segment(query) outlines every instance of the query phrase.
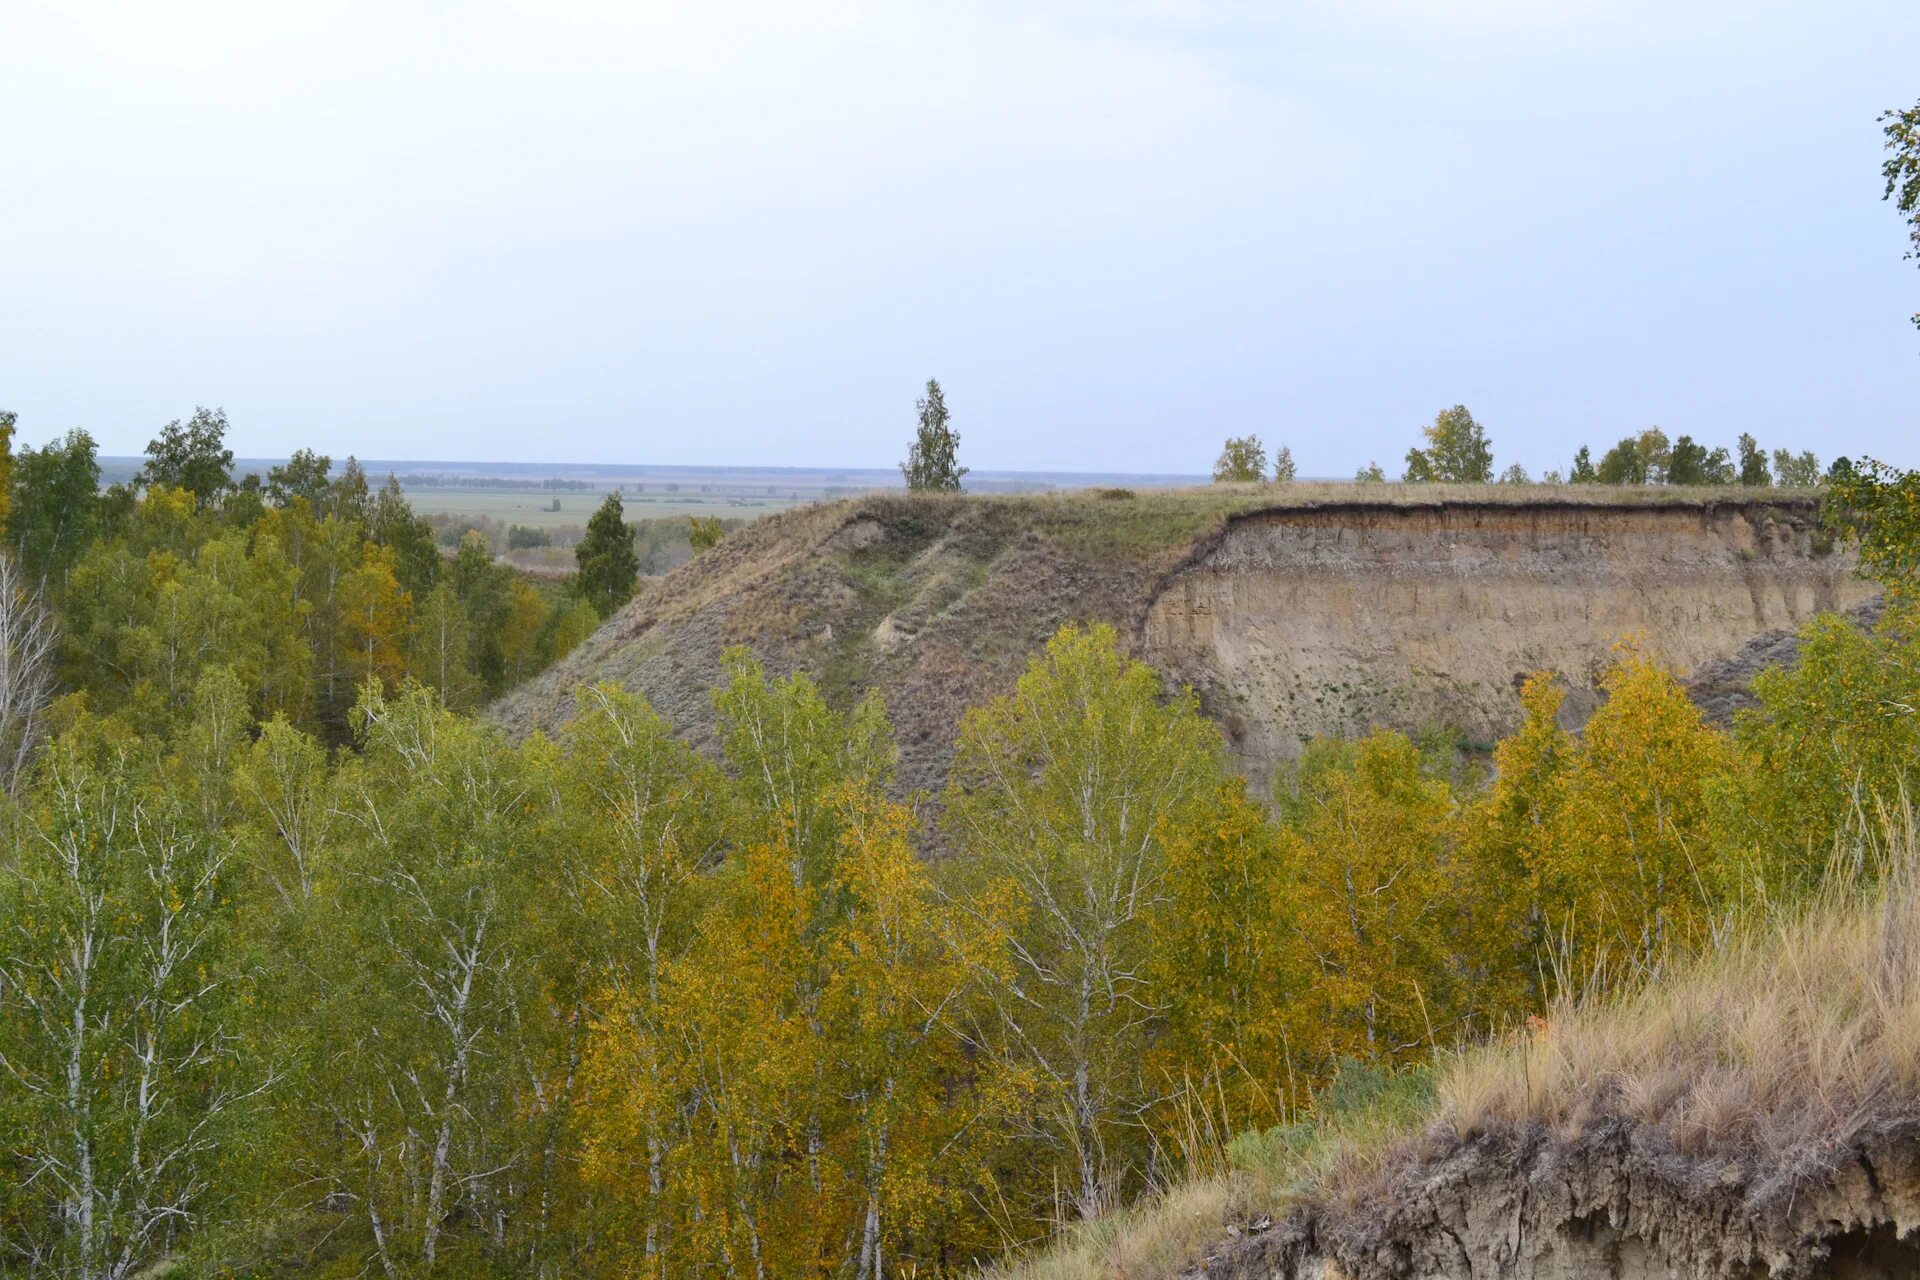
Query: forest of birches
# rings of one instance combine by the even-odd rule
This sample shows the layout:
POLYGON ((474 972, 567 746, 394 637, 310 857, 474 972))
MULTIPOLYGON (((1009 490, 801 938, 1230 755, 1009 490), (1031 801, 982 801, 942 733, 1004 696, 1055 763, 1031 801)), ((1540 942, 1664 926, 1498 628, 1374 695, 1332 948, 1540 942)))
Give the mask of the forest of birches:
POLYGON ((966 715, 944 794, 899 796, 888 723, 878 698, 835 708, 805 675, 772 680, 744 649, 725 659, 716 759, 695 752, 637 696, 611 686, 580 688, 566 727, 517 742, 470 712, 573 646, 633 590, 631 534, 603 510, 569 586, 536 588, 471 538, 445 557, 399 491, 308 452, 262 477, 233 477, 217 413, 163 429, 136 484, 105 488, 84 434, 4 455, 0 638, 0 1274, 27 1277, 234 1276, 892 1276, 956 1274, 1168 1182, 1232 1135, 1299 1123, 1343 1063, 1397 1070, 1522 1022, 1567 983, 1638 981, 1709 941, 1733 904, 1805 893, 1863 820, 1901 800, 1920 742, 1920 639, 1908 590, 1920 559, 1920 478, 1865 462, 1826 479, 1826 520, 1891 590, 1871 629, 1824 617, 1805 629, 1798 663, 1755 679, 1757 706, 1723 729, 1704 720, 1674 676, 1628 645, 1601 678, 1606 700, 1577 736, 1556 725, 1563 687, 1545 673, 1525 685, 1521 727, 1488 754, 1464 752, 1442 731, 1311 743, 1297 764, 1251 787, 1231 771, 1216 727, 1099 626, 1061 630, 1009 694, 966 715))

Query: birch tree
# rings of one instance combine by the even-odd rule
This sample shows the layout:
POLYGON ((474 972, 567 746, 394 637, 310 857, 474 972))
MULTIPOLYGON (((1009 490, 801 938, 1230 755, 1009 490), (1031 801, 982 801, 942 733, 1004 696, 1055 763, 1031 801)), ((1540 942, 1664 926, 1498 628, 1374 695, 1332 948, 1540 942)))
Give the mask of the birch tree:
POLYGON ((1709 725, 1672 675, 1630 647, 1600 679, 1608 700, 1589 720, 1563 770, 1552 818, 1536 855, 1536 869, 1556 932, 1580 957, 1574 971, 1603 955, 1644 971, 1657 971, 1674 949, 1705 941, 1727 886, 1728 867, 1719 856, 1717 794, 1732 776, 1734 759, 1730 737, 1709 725))
POLYGON ((0 551, 0 789, 15 795, 40 741, 43 715, 55 692, 56 629, 38 594, 29 585, 10 554, 0 551))
POLYGON ((868 790, 847 794, 840 858, 830 890, 843 909, 826 957, 831 976, 821 1001, 828 1042, 833 1046, 836 1092, 845 1104, 839 1129, 854 1218, 839 1271, 866 1280, 917 1270, 901 1257, 941 1197, 940 1160, 969 1121, 963 1067, 947 1024, 968 983, 964 956, 941 942, 947 934, 927 871, 910 843, 911 818, 906 808, 868 790))
POLYGON ((0 1197, 0 1265, 38 1275, 117 1280, 152 1266, 219 1211, 230 1190, 221 1175, 249 1105, 269 1084, 262 1067, 241 1052, 236 1011, 246 996, 247 980, 230 964, 232 847, 180 799, 147 746, 97 722, 84 721, 49 750, 0 865, 0 1165, 11 1171, 0 1197))
POLYGON ((553 777, 551 801, 562 853, 558 878, 579 926, 573 963, 581 1030, 594 1023, 613 1060, 597 1090, 603 1108, 590 1123, 604 1136, 593 1156, 592 1178, 611 1187, 618 1224, 638 1246, 644 1274, 660 1275, 670 1251, 673 1214, 667 1194, 685 1105, 668 1052, 666 973, 692 942, 702 897, 701 875, 718 851, 724 819, 722 780, 643 700, 610 684, 578 690, 579 714, 562 735, 564 756, 553 777))
POLYGON ((1074 1212, 1089 1218, 1109 1203, 1156 1093, 1141 1068, 1148 1027, 1163 1007, 1164 995, 1151 980, 1152 921, 1168 901, 1166 824, 1181 821, 1223 778, 1221 739, 1188 694, 1163 703, 1157 675, 1120 654, 1111 628, 1064 628, 1032 662, 1012 693, 966 716, 947 796, 948 831, 967 856, 957 903, 1001 942, 1006 963, 979 972, 993 1014, 980 1027, 981 1048, 1029 1075, 1036 1089, 1035 1135, 1063 1160, 1074 1212))
POLYGON ((529 877, 540 851, 533 830, 533 803, 539 784, 525 760, 481 727, 446 714, 430 692, 413 685, 391 700, 369 683, 357 707, 365 759, 340 783, 346 806, 306 942, 316 995, 310 1037, 318 1047, 304 1101, 329 1139, 296 1161, 295 1175, 324 1202, 344 1207, 362 1230, 371 1262, 387 1275, 536 1257, 542 1245, 538 1205, 545 1191, 529 1133, 556 1106, 549 1046, 553 1029, 540 1001, 539 939, 529 877))
POLYGON ((1338 1056, 1388 1059, 1428 1047, 1452 970, 1447 911, 1454 883, 1448 864, 1456 840, 1457 818, 1449 784, 1424 772, 1416 746, 1402 735, 1380 730, 1358 743, 1316 742, 1303 759, 1281 808, 1286 821, 1282 849, 1297 873, 1292 890, 1299 934, 1317 972, 1311 995, 1318 1031, 1310 1043, 1300 1046, 1303 1063, 1318 1071, 1338 1056))
POLYGON ((1170 1140, 1180 1140, 1196 1105, 1227 1131, 1274 1125, 1288 1117, 1310 1079, 1294 1069, 1295 1049, 1306 1044, 1309 1030, 1301 1023, 1314 975, 1297 931, 1296 866, 1265 811, 1247 796, 1244 783, 1236 778, 1217 787, 1188 821, 1167 825, 1167 903, 1154 920, 1152 958, 1154 980, 1165 1004, 1164 1024, 1150 1048, 1150 1077, 1168 1091, 1188 1094, 1163 1109, 1161 1130, 1170 1140))

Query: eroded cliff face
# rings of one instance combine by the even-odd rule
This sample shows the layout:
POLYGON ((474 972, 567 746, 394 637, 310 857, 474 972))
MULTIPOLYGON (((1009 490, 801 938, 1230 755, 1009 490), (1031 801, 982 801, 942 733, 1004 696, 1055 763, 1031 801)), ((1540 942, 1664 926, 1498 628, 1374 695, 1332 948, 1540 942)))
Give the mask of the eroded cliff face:
POLYGON ((1315 735, 1364 733, 1377 724, 1410 731, 1445 725, 1473 744, 1490 744, 1518 725, 1518 686, 1531 671, 1554 670, 1569 686, 1567 728, 1582 723, 1597 704, 1595 681, 1619 641, 1631 639, 1684 677, 1732 657, 1762 634, 1796 627, 1817 612, 1852 609, 1874 594, 1854 573, 1853 556, 1824 538, 1808 501, 1788 499, 1699 506, 1633 507, 1544 503, 1333 506, 1266 511, 1238 517, 1163 581, 1138 632, 1143 655, 1177 682, 1190 682, 1225 729, 1246 773, 1260 781, 1315 735))
POLYGON ((1632 1124, 1614 1120, 1572 1141, 1544 1131, 1487 1133, 1439 1144, 1353 1204, 1305 1206, 1278 1222, 1240 1224, 1187 1275, 1208 1280, 1913 1280, 1920 1275, 1920 1131, 1910 1117, 1863 1128, 1795 1157, 1792 1168, 1751 1168, 1738 1160, 1685 1153, 1632 1124))

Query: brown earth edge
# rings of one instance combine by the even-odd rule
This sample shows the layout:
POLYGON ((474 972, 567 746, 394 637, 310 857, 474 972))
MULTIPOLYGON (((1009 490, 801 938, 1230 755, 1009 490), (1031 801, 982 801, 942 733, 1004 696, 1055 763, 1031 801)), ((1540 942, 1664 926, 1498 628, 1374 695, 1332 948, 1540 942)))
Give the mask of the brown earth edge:
POLYGON ((1463 1139, 1438 1131, 1420 1140, 1421 1149, 1349 1204, 1305 1204, 1277 1222, 1242 1223, 1187 1274, 1195 1280, 1750 1280, 1912 1280, 1920 1275, 1920 1115, 1884 1120, 1768 1169, 1678 1150, 1664 1136, 1624 1119, 1607 1119, 1569 1139, 1538 1126, 1473 1134, 1463 1139))

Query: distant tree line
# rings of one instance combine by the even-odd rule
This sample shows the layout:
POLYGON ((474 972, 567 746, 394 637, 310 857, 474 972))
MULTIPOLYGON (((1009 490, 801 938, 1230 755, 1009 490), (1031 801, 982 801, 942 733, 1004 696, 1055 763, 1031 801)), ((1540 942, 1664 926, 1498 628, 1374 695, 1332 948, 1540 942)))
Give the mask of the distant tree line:
MULTIPOLYGON (((1624 437, 1594 463, 1589 446, 1581 445, 1567 471, 1548 470, 1540 483, 1563 484, 1783 487, 1812 487, 1851 469, 1848 459, 1840 457, 1824 475, 1815 453, 1775 449, 1768 455, 1750 434, 1741 433, 1733 450, 1705 446, 1687 434, 1671 440, 1657 427, 1624 437)), ((1486 431, 1463 404, 1442 410, 1422 432, 1422 443, 1407 450, 1403 483, 1483 484, 1497 482, 1493 447, 1486 431)), ((1270 471, 1266 447, 1257 435, 1228 438, 1213 468, 1213 480, 1219 483, 1290 482, 1297 472, 1289 448, 1278 448, 1270 471)), ((1533 482, 1525 468, 1516 461, 1497 474, 1499 483, 1522 484, 1533 482)), ((1382 483, 1387 478, 1378 463, 1370 463, 1355 474, 1356 483, 1382 483)))
POLYGON ((488 476, 473 476, 443 473, 407 473, 398 478, 405 489, 436 488, 477 488, 507 490, 556 490, 574 492, 592 491, 600 487, 596 482, 568 478, 550 477, 537 479, 488 476))

